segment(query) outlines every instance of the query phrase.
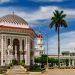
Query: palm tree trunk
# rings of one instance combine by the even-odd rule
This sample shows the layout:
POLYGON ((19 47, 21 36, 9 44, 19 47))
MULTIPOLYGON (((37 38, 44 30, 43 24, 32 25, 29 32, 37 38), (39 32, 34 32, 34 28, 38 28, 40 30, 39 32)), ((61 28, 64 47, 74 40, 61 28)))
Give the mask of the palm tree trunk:
POLYGON ((60 30, 58 26, 58 66, 60 69, 60 30))

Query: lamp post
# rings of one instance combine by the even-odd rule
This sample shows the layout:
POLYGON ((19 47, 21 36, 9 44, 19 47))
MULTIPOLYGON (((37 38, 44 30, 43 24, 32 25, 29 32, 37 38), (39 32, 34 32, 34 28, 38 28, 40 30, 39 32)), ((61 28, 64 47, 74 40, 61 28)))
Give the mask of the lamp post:
POLYGON ((42 70, 44 67, 43 56, 43 51, 41 51, 41 57, 42 61, 41 64, 42 62, 41 66, 42 70))
POLYGON ((47 71, 48 69, 48 34, 47 36, 47 71))
POLYGON ((48 36, 49 35, 45 34, 47 39, 47 44, 46 42, 47 46, 47 65, 46 70, 48 70, 48 36))

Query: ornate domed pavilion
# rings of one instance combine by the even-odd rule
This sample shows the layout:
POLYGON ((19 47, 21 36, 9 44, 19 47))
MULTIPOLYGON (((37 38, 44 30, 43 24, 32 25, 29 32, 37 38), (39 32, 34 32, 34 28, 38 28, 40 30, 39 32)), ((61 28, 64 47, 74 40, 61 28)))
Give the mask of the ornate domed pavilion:
POLYGON ((16 60, 18 64, 23 60, 24 60, 26 65, 29 65, 34 63, 34 52, 33 54, 34 50, 34 40, 36 36, 36 35, 32 28, 30 28, 30 27, 26 21, 22 18, 14 14, 10 14, 12 15, 7 15, 0 18, 0 65, 3 66, 12 62, 12 60, 16 60))

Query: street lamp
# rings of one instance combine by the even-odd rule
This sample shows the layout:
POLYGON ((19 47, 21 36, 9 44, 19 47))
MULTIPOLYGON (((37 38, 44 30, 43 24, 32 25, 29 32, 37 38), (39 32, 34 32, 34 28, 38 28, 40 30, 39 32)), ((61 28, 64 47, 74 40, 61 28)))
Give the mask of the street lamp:
POLYGON ((48 36, 49 35, 45 34, 47 37, 47 44, 46 42, 47 46, 47 66, 46 70, 48 70, 48 43, 49 39, 48 41, 48 36))
POLYGON ((43 49, 41 52, 41 57, 42 61, 41 64, 42 62, 41 66, 42 70, 44 67, 43 56, 43 49))
POLYGON ((48 69, 48 34, 47 36, 47 71, 48 69))

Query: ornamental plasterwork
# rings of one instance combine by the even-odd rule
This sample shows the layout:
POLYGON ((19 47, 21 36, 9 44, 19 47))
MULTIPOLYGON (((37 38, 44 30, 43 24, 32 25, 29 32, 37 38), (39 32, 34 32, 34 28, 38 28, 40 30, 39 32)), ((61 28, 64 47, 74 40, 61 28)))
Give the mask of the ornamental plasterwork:
POLYGON ((32 38, 37 36, 35 34, 32 30, 24 30, 16 29, 4 28, 0 28, 0 33, 8 33, 15 34, 28 35, 32 37, 32 38))

